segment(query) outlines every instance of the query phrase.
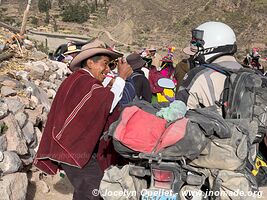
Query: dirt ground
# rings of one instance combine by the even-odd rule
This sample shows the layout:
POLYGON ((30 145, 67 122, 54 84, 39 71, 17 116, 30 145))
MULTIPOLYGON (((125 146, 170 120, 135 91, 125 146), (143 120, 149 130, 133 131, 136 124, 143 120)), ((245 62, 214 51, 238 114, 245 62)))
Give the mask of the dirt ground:
MULTIPOLYGON (((73 188, 69 181, 67 177, 62 177, 58 174, 54 176, 42 176, 40 181, 40 171, 36 171, 31 174, 29 174, 29 182, 27 195, 26 200, 72 200, 73 188)), ((257 199, 263 200, 267 200, 267 187, 264 187, 259 189, 262 193, 261 197, 257 199)))
POLYGON ((51 175, 41 177, 41 181, 40 178, 40 172, 36 171, 28 174, 29 178, 29 182, 26 200, 72 200, 73 188, 68 179, 66 176, 63 178, 58 174, 53 176, 49 176, 51 175))
POLYGON ((267 187, 263 187, 258 190, 261 191, 262 191, 262 197, 258 199, 267 200, 267 187))

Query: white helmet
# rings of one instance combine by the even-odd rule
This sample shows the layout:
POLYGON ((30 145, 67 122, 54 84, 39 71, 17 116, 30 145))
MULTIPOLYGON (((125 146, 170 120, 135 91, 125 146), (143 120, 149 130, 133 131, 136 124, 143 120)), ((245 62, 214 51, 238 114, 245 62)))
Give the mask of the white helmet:
POLYGON ((199 50, 198 54, 203 55, 205 59, 206 62, 211 62, 218 57, 222 55, 232 55, 237 51, 236 42, 236 37, 234 31, 227 25, 223 23, 219 22, 206 22, 197 27, 196 29, 192 30, 192 39, 195 38, 200 41, 199 43, 201 44, 199 50))

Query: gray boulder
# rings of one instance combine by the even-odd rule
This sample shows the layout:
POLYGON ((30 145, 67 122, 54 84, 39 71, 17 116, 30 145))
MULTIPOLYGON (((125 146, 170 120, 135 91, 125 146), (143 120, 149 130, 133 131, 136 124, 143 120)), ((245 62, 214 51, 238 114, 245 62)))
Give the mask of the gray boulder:
POLYGON ((35 50, 37 49, 32 49, 35 51, 32 51, 32 55, 31 55, 30 59, 35 60, 42 60, 47 58, 47 55, 44 53, 40 51, 35 50))
POLYGON ((3 99, 1 99, 0 102, 0 119, 2 119, 8 115, 8 111, 10 111, 8 109, 8 105, 5 103, 3 99))
POLYGON ((4 80, 1 84, 4 86, 7 86, 13 89, 16 88, 17 84, 15 80, 9 79, 4 80))
POLYGON ((2 153, 2 159, 0 161, 0 169, 3 173, 4 174, 8 174, 12 173, 17 172, 22 165, 22 163, 18 155, 14 152, 8 151, 4 151, 6 152, 0 152, 1 155, 2 153))
POLYGON ((29 149, 29 153, 25 155, 21 156, 20 157, 21 160, 23 164, 23 166, 27 166, 33 163, 34 158, 36 153, 33 149, 29 149))
POLYGON ((48 71, 49 69, 49 68, 45 63, 41 61, 36 61, 38 62, 33 62, 25 63, 25 65, 29 71, 29 75, 32 79, 36 80, 41 79, 44 77, 45 71, 48 71))
POLYGON ((54 83, 55 81, 58 77, 59 76, 55 73, 51 74, 48 78, 49 79, 49 83, 54 83))
POLYGON ((36 138, 35 133, 34 126, 32 122, 30 121, 29 120, 23 128, 22 127, 22 132, 24 136, 24 138, 25 138, 28 145, 34 142, 35 138, 36 138))
POLYGON ((27 154, 28 150, 26 143, 26 141, 24 138, 18 123, 14 116, 10 114, 5 118, 3 120, 8 128, 5 134, 6 135, 7 143, 7 150, 10 151, 15 151, 18 155, 22 155, 27 154))
POLYGON ((23 112, 17 112, 19 113, 15 114, 15 119, 17 120, 20 127, 21 128, 23 128, 26 122, 27 118, 26 114, 23 112))
POLYGON ((16 72, 16 76, 20 79, 25 80, 29 80, 29 72, 23 71, 24 70, 16 72))
POLYGON ((26 173, 15 173, 11 174, 8 174, 2 177, 2 180, 0 186, 0 192, 1 196, 0 199, 7 200, 26 200, 26 196, 28 184, 28 181, 26 173))
POLYGON ((7 140, 5 135, 1 135, 1 132, 0 135, 0 151, 3 151, 1 152, 6 151, 7 147, 7 140))
POLYGON ((5 102, 8 106, 8 110, 12 112, 10 113, 16 114, 16 113, 24 110, 25 106, 20 100, 19 98, 15 97, 14 98, 10 97, 11 98, 5 98, 5 102))
POLYGON ((1 94, 3 97, 14 96, 17 94, 17 91, 8 86, 2 86, 1 89, 1 94))
POLYGON ((55 95, 56 95, 56 91, 52 89, 48 89, 47 92, 48 98, 53 99, 54 99, 55 95))
POLYGON ((39 101, 39 103, 43 105, 47 111, 49 111, 51 106, 51 102, 50 102, 47 94, 42 88, 38 87, 33 83, 28 81, 29 82, 25 82, 26 87, 29 88, 29 87, 32 88, 32 95, 36 97, 39 101))
POLYGON ((28 117, 28 121, 32 122, 34 126, 39 126, 39 123, 42 123, 43 119, 46 119, 44 118, 43 118, 43 114, 46 114, 47 116, 47 112, 44 112, 44 108, 43 106, 39 104, 35 109, 25 109, 25 112, 28 117))

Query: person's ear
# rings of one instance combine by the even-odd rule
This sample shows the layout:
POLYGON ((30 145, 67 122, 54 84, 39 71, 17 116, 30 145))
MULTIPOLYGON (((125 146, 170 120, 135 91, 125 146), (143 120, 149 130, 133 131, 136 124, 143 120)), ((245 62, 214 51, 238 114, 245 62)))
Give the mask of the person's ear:
POLYGON ((86 62, 88 69, 91 69, 94 63, 93 60, 89 59, 88 58, 86 62))

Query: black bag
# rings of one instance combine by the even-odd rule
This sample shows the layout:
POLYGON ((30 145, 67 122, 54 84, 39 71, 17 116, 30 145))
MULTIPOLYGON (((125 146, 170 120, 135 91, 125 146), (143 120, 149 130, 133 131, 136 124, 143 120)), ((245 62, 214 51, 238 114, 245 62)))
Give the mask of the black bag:
POLYGON ((221 96, 220 102, 216 102, 216 104, 221 106, 222 108, 224 118, 229 119, 249 119, 252 121, 257 121, 259 129, 258 128, 257 143, 262 140, 266 133, 267 125, 267 78, 260 72, 256 70, 246 68, 242 68, 236 71, 224 68, 218 65, 214 64, 205 64, 204 66, 215 70, 227 76, 224 84, 224 88, 223 92, 221 96))

